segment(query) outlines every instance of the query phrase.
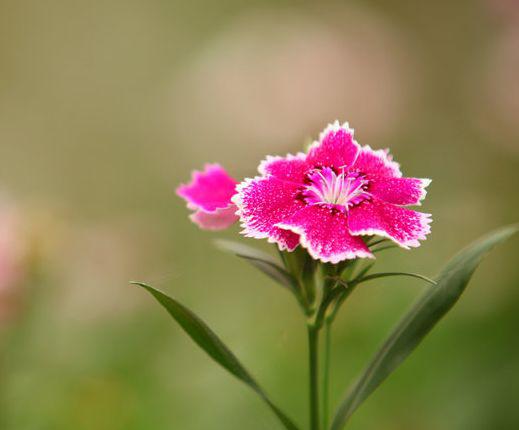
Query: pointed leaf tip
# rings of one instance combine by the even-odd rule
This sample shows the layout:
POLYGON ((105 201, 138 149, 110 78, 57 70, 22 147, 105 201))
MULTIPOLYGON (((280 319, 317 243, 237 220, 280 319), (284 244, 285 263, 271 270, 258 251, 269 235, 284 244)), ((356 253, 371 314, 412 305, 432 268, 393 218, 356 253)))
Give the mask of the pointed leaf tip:
POLYGON ((141 282, 133 281, 130 283, 144 288, 163 306, 170 315, 181 327, 191 339, 215 361, 237 378, 246 384, 264 400, 287 430, 298 430, 298 428, 289 417, 276 406, 252 376, 245 368, 231 351, 209 327, 208 325, 189 309, 171 297, 161 291, 141 282))
POLYGON ((437 285, 429 288, 409 311, 391 333, 358 380, 349 390, 346 396, 339 406, 331 426, 331 430, 341 430, 355 411, 366 399, 416 348, 423 339, 441 319, 455 304, 465 289, 472 275, 483 258, 493 247, 505 241, 519 231, 519 224, 499 228, 488 234, 467 247, 452 258, 441 272, 437 280, 437 285))

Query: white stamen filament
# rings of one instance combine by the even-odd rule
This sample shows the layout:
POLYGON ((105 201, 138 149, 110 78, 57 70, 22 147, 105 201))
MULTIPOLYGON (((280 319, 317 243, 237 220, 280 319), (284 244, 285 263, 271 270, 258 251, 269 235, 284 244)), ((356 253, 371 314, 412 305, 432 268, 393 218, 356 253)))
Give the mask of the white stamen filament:
POLYGON ((354 174, 350 174, 343 171, 337 174, 330 169, 324 173, 320 170, 313 172, 317 175, 306 188, 309 193, 314 195, 313 201, 317 203, 319 202, 342 206, 348 208, 352 200, 366 192, 364 186, 367 182, 354 174))

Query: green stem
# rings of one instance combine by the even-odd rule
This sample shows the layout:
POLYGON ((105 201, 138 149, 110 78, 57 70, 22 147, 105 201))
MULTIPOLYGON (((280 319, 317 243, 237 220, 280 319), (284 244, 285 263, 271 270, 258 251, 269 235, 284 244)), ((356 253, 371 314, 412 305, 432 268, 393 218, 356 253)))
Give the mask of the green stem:
POLYGON ((319 338, 318 340, 319 329, 312 325, 308 325, 309 365, 309 385, 310 391, 309 395, 310 405, 310 430, 320 430, 319 405, 319 380, 318 369, 319 371, 318 362, 318 350, 319 338))
POLYGON ((329 412, 329 385, 331 353, 331 321, 326 320, 324 328, 325 329, 324 350, 323 365, 322 398, 322 429, 325 430, 328 428, 329 412))

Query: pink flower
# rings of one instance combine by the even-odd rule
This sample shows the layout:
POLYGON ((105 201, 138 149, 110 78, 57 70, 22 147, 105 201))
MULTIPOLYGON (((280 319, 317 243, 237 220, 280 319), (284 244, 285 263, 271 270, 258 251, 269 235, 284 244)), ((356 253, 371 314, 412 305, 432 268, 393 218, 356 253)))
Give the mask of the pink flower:
POLYGON ((245 237, 266 238, 269 242, 277 243, 280 249, 292 251, 300 244, 307 249, 311 256, 324 262, 336 263, 346 259, 374 257, 361 236, 366 235, 378 235, 391 239, 403 248, 417 247, 430 231, 430 215, 408 209, 402 206, 419 204, 426 194, 425 188, 431 181, 427 179, 403 178, 398 165, 386 150, 373 150, 368 146, 361 147, 353 138, 353 131, 346 122, 342 127, 337 121, 321 133, 319 141, 312 144, 307 153, 300 153, 283 157, 267 157, 258 168, 261 176, 246 180, 237 186, 237 193, 232 200, 236 203, 245 237))
POLYGON ((179 185, 175 193, 187 201, 187 207, 195 211, 190 217, 191 220, 203 229, 212 230, 221 230, 228 227, 238 220, 236 213, 237 207, 231 202, 231 198, 236 192, 236 187, 237 183, 219 164, 206 164, 203 172, 193 171, 191 183, 179 185))

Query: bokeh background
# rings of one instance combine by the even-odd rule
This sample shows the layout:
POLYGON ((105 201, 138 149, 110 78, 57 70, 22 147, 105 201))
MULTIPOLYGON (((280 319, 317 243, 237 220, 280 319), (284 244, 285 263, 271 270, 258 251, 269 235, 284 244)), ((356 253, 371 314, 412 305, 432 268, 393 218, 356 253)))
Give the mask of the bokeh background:
MULTIPOLYGON (((184 203, 174 195, 174 187, 207 161, 223 163, 236 178, 254 175, 258 161, 267 154, 295 152, 334 118, 351 122, 359 142, 376 148, 390 147, 407 175, 434 178, 423 209, 435 215, 431 236, 417 251, 388 251, 378 263, 379 269, 407 270, 433 275, 458 248, 494 227, 519 220, 519 4, 513 0, 446 1, 367 0, 350 2, 121 0, 0 0, 0 245, 4 244, 6 280, 0 287, 0 429, 4 430, 177 430, 220 429, 271 430, 281 428, 261 401, 202 354, 145 292, 127 284, 130 279, 144 280, 173 294, 209 322, 289 414, 306 421, 306 351, 303 319, 291 297, 254 269, 213 247, 216 237, 236 238, 269 250, 265 243, 237 237, 238 227, 219 235, 200 231, 188 221, 184 203)), ((481 267, 460 303, 417 351, 358 411, 348 427, 354 430, 494 430, 519 428, 519 297, 518 240, 497 249, 481 267)), ((332 397, 335 403, 404 310, 413 302, 423 286, 407 279, 368 284, 350 299, 338 320, 334 335, 332 397)))

